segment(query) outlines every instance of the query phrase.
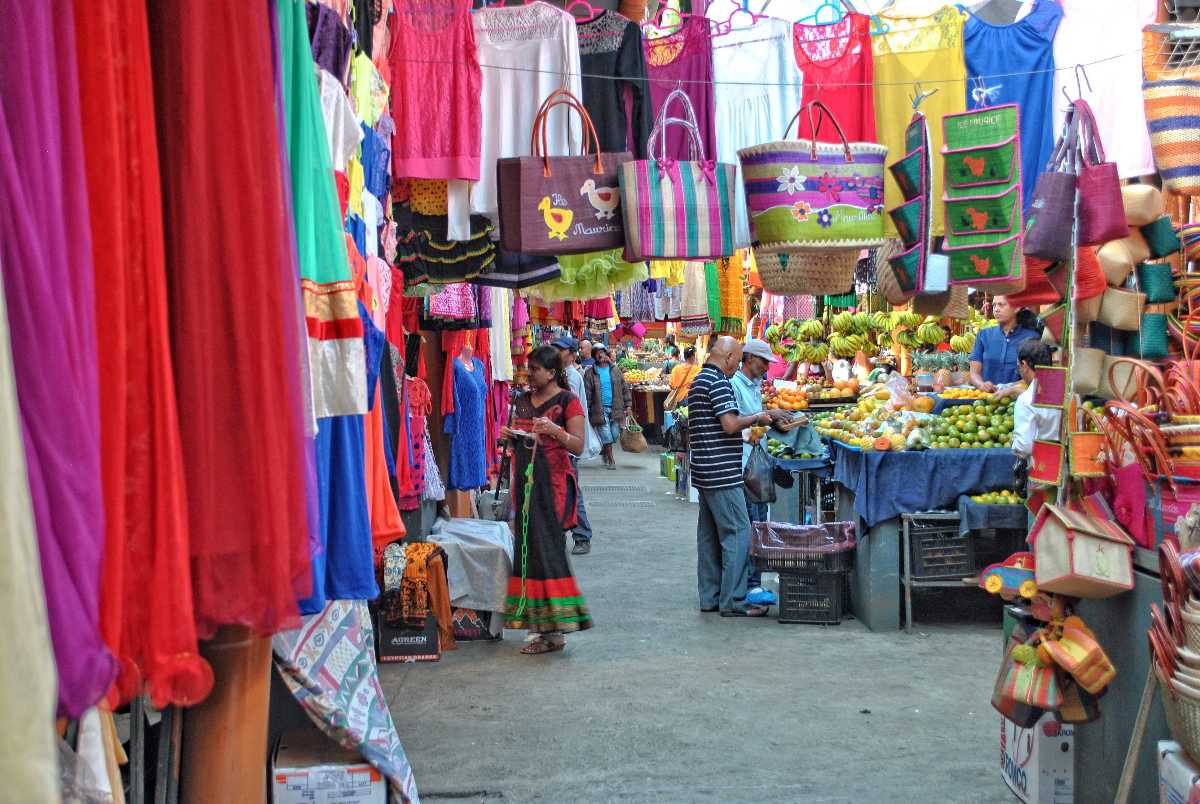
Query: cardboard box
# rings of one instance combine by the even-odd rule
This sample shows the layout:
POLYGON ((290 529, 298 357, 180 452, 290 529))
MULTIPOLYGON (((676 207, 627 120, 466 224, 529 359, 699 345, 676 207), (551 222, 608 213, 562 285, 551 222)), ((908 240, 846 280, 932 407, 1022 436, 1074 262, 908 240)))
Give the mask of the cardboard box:
POLYGON ((1160 804, 1194 804, 1200 801, 1200 770, 1177 742, 1166 740, 1161 740, 1157 744, 1160 797, 1160 804))
POLYGON ((1048 712, 1032 729, 1022 729, 1001 715, 1000 722, 1000 752, 1002 776, 1015 795, 1026 804, 1073 804, 1074 756, 1074 725, 1060 723, 1048 712))
POLYGON ((387 785, 379 772, 362 758, 358 752, 344 748, 315 728, 307 727, 285 732, 280 738, 273 753, 272 768, 272 797, 274 804, 387 804, 387 785))
POLYGON ((426 618, 424 627, 420 629, 399 628, 391 626, 377 618, 376 625, 376 646, 377 660, 382 663, 439 661, 441 657, 441 650, 436 618, 431 612, 426 618))

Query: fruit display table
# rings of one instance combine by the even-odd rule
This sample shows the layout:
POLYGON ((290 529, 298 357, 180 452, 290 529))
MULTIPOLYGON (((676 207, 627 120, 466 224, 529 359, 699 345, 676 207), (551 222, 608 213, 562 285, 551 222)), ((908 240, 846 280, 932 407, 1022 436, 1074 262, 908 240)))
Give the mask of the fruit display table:
POLYGON ((901 618, 898 590, 901 584, 901 514, 956 508, 960 496, 1014 485, 1013 458, 1009 449, 938 449, 904 452, 857 451, 835 442, 832 448, 834 478, 840 485, 837 519, 860 522, 855 568, 852 580, 852 601, 855 614, 872 630, 898 630, 901 618))
POLYGON ((1026 530, 1030 520, 1030 513, 1024 504, 984 504, 973 501, 970 495, 959 496, 958 507, 960 533, 964 535, 969 532, 987 529, 1004 530, 1026 530))

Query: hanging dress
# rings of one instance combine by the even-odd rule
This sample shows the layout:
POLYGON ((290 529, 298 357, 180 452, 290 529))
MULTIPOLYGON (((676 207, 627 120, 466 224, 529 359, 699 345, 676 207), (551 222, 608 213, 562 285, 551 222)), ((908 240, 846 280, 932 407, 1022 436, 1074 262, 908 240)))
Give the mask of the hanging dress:
POLYGON ((1142 27, 1156 22, 1160 3, 1156 0, 1062 0, 1063 15, 1054 42, 1054 61, 1061 68, 1055 72, 1053 133, 1058 136, 1070 101, 1082 95, 1092 108, 1107 159, 1116 163, 1121 179, 1157 173, 1152 152, 1142 92, 1142 27), (1087 82, 1077 77, 1071 65, 1085 64, 1087 82))
MULTIPOLYGON (((537 111, 547 96, 557 89, 567 89, 578 98, 582 96, 579 42, 574 17, 542 1, 524 6, 488 7, 472 14, 479 62, 482 66, 482 110, 483 130, 481 156, 485 168, 471 190, 471 211, 496 219, 498 210, 495 164, 498 158, 528 155, 532 128, 537 111)), ((551 155, 577 154, 582 138, 578 115, 563 106, 551 111, 547 121, 547 152, 551 155)), ((452 215, 455 201, 451 198, 452 215)))
MULTIPOLYGON (((718 152, 715 125, 713 76, 713 44, 708 20, 702 17, 690 17, 676 33, 661 38, 645 40, 645 48, 653 116, 656 120, 667 97, 677 88, 682 89, 689 97, 697 119, 702 144, 709 159, 718 152)), ((666 133, 666 154, 669 159, 688 160, 690 156, 689 136, 682 126, 671 126, 666 133)), ((682 117, 683 108, 676 101, 669 112, 674 117, 682 117)))
POLYGON ((994 25, 971 13, 964 26, 964 51, 968 77, 966 104, 969 109, 1015 103, 1019 105, 1022 191, 1026 210, 1031 199, 1038 175, 1044 170, 1053 150, 1056 133, 1053 126, 1052 101, 1055 79, 1054 38, 1064 11, 1055 0, 1036 0, 1028 16, 1007 25, 994 25))
POLYGON ((75 22, 88 35, 78 39, 80 98, 90 199, 119 198, 122 203, 91 203, 91 230, 105 234, 93 240, 96 315, 103 324, 97 329, 102 474, 105 512, 105 543, 100 620, 104 639, 121 663, 121 672, 108 702, 113 709, 146 690, 157 707, 194 704, 205 697, 213 684, 212 668, 198 655, 189 556, 186 487, 168 324, 166 268, 162 224, 162 206, 145 3, 135 0, 98 3, 74 0, 75 22))
MULTIPOLYGON (((539 439, 535 455, 525 439, 515 439, 512 484, 513 529, 517 556, 509 582, 504 627, 540 633, 571 632, 591 629, 593 622, 572 572, 567 556, 564 532, 575 526, 577 517, 578 481, 566 447, 550 436, 534 436, 539 439), (525 474, 533 461, 527 530, 523 524, 527 482, 525 474)), ((523 394, 515 403, 514 428, 532 433, 533 418, 544 417, 564 428, 570 419, 584 416, 580 403, 569 391, 562 391, 538 407, 534 405, 530 394, 523 394)))
POLYGON ((0 61, 0 252, 29 488, 37 530, 49 625, 57 661, 59 712, 75 718, 101 699, 116 676, 117 664, 102 640, 99 621, 100 582, 104 529, 94 278, 79 104, 74 20, 68 0, 31 3, 0 0, 0 18, 5 21, 4 54, 0 61))
MULTIPOLYGON (((482 77, 470 12, 471 0, 402 0, 395 12, 389 56, 395 127, 393 139, 392 175, 397 178, 452 179, 478 180, 481 176, 482 112, 480 98, 482 77)), ((486 173, 494 171, 494 163, 483 163, 486 173)))
MULTIPOLYGON (((928 16, 917 17, 880 14, 880 18, 890 29, 888 33, 873 37, 875 114, 878 142, 888 147, 888 163, 894 162, 904 155, 904 135, 913 113, 912 99, 916 84, 923 82, 922 89, 927 92, 938 90, 921 103, 920 109, 930 121, 929 129, 933 170, 932 199, 932 235, 939 236, 944 233, 943 160, 940 155, 943 139, 941 120, 944 115, 965 111, 965 96, 961 89, 965 85, 966 73, 963 51, 963 27, 965 13, 948 5, 928 16)), ((892 209, 903 203, 903 196, 890 171, 885 171, 885 208, 892 209)), ((886 215, 885 228, 888 237, 898 237, 894 222, 886 215)))
POLYGON ((735 242, 740 249, 751 246, 747 209, 738 155, 740 149, 782 139, 789 122, 800 108, 802 76, 794 56, 791 24, 775 18, 766 18, 752 25, 737 29, 713 39, 714 106, 718 147, 715 157, 718 161, 739 166, 735 190, 735 242))
POLYGON ((0 287, 0 531, 5 535, 0 541, 0 607, 8 621, 5 662, 0 663, 0 768, 7 793, 13 800, 35 804, 52 804, 61 801, 56 735, 54 725, 56 675, 46 608, 46 600, 22 437, 4 296, 0 287))
POLYGON ((605 10, 591 20, 580 20, 578 27, 583 96, 582 100, 596 128, 602 152, 631 151, 637 159, 644 158, 646 143, 653 125, 649 87, 646 81, 647 70, 640 26, 614 11, 605 10), (630 95, 631 116, 626 114, 626 90, 630 95))
MULTIPOLYGON (((848 13, 837 23, 822 25, 795 24, 793 31, 794 54, 798 66, 804 77, 804 103, 819 100, 830 109, 850 142, 876 142, 874 95, 874 71, 870 31, 870 18, 864 14, 848 13)), ((841 143, 836 130, 827 124, 822 126, 817 138, 820 142, 841 143)), ((800 116, 801 138, 812 138, 806 116, 800 116)))
MULTIPOLYGON (((226 0, 197 4, 188 0, 157 0, 148 5, 162 186, 171 336, 187 492, 194 602, 199 637, 210 638, 221 625, 238 624, 266 634, 299 624, 297 600, 310 593, 310 522, 306 483, 310 473, 305 402, 312 393, 301 385, 305 363, 302 320, 280 131, 276 68, 272 62, 274 21, 268 7, 226 0), (220 58, 213 57, 214 42, 222 47, 220 58)), ((319 105, 314 108, 314 136, 324 140, 319 105)), ((316 80, 309 54, 309 74, 315 99, 316 80)))
POLYGON ((487 388, 484 365, 478 358, 472 357, 472 369, 467 369, 459 356, 453 359, 453 412, 444 417, 444 433, 451 436, 449 466, 447 488, 454 490, 471 490, 480 488, 487 484, 486 465, 487 442, 486 423, 486 410, 487 388))

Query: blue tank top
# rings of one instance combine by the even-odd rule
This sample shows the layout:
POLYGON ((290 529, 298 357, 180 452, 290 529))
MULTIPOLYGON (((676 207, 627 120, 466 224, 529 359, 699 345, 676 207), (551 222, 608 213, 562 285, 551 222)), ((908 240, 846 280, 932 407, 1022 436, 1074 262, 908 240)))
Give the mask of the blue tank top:
POLYGON ((1055 83, 1053 41, 1063 14, 1062 6, 1052 0, 1038 0, 1028 16, 1008 25, 994 25, 970 13, 964 27, 964 53, 968 76, 966 109, 1018 103, 1020 120, 1021 174, 1024 207, 1028 208, 1037 178, 1044 169, 1052 153, 1055 139, 1053 91, 1055 83))

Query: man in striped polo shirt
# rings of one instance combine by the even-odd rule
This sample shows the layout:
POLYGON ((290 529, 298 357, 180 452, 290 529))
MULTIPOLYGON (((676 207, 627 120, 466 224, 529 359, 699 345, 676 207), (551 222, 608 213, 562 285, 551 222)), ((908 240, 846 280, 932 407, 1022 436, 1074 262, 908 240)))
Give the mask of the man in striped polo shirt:
POLYGON ((742 430, 754 424, 770 424, 771 416, 765 412, 742 417, 729 379, 736 371, 741 359, 742 345, 732 337, 722 336, 713 346, 704 366, 692 381, 687 398, 691 480, 699 495, 699 513, 697 531, 700 610, 704 612, 720 612, 722 617, 763 616, 767 609, 746 604, 750 526, 743 489, 742 468, 742 430))

